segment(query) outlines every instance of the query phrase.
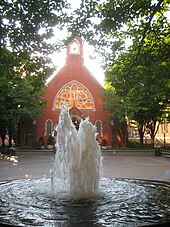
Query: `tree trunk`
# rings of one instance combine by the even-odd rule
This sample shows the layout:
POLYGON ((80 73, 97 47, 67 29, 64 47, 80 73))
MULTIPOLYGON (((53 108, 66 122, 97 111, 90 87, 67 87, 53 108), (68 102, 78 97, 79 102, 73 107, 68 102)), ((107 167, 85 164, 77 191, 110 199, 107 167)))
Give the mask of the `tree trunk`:
POLYGON ((13 135, 12 131, 13 133, 12 122, 9 122, 8 127, 9 143, 9 147, 12 147, 12 136, 13 135))
POLYGON ((142 127, 139 127, 138 130, 140 138, 140 143, 143 144, 144 134, 145 131, 144 131, 142 127))
POLYGON ((0 134, 2 142, 2 146, 4 147, 5 146, 5 142, 6 130, 6 122, 2 120, 0 122, 0 134))
POLYGON ((9 147, 12 147, 12 135, 10 131, 9 134, 9 147))
POLYGON ((17 136, 16 145, 23 145, 22 142, 22 122, 20 121, 18 125, 18 131, 17 136))
POLYGON ((5 135, 3 134, 1 134, 2 146, 3 147, 5 147, 5 135))
POLYGON ((148 125, 149 132, 151 139, 151 146, 154 147, 154 143, 155 137, 157 131, 156 124, 156 120, 154 119, 150 121, 148 125))
POLYGON ((151 146, 154 147, 154 145, 155 135, 152 135, 151 138, 151 146))

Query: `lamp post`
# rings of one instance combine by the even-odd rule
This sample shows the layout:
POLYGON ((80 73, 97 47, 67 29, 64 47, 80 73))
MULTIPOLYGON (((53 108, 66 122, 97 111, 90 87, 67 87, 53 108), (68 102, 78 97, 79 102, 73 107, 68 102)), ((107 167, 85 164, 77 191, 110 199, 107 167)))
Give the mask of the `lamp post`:
POLYGON ((33 140, 34 145, 36 142, 36 120, 33 120, 33 124, 34 136, 34 140, 33 138, 34 142, 33 140))
POLYGON ((114 140, 115 142, 114 135, 114 122, 113 118, 110 122, 111 129, 112 137, 112 147, 114 147, 114 140))
POLYGON ((164 121, 164 148, 166 145, 166 121, 164 121))

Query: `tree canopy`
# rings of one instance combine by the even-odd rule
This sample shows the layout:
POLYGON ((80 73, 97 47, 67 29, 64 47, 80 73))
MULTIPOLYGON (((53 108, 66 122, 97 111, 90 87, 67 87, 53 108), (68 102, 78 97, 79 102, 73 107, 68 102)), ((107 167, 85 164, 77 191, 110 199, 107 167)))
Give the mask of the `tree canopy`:
POLYGON ((107 75, 106 79, 115 89, 126 107, 126 113, 129 119, 134 120, 137 122, 139 134, 140 134, 141 142, 143 142, 143 136, 146 130, 147 130, 151 137, 153 144, 157 129, 157 122, 161 122, 165 117, 165 112, 168 110, 170 102, 170 77, 169 79, 170 71, 170 29, 169 22, 164 15, 164 10, 158 11, 151 25, 150 19, 154 17, 152 12, 148 25, 150 25, 146 31, 147 27, 141 32, 142 36, 140 38, 140 33, 137 33, 139 37, 136 37, 136 33, 131 33, 133 40, 133 44, 127 51, 120 54, 118 58, 113 61, 107 71, 107 75))
POLYGON ((35 119, 46 102, 40 99, 40 95, 44 87, 46 78, 54 71, 49 54, 55 51, 58 45, 51 43, 50 39, 53 35, 53 27, 56 26, 61 27, 67 16, 64 10, 68 8, 68 4, 61 0, 56 1, 42 0, 37 1, 29 0, 2 0, 0 4, 0 103, 1 107, 0 112, 0 134, 3 141, 6 133, 8 132, 10 139, 10 147, 11 145, 11 138, 14 138, 17 131, 17 128, 21 119, 29 117, 35 119))
POLYGON ((170 10, 170 0, 159 0, 155 1, 149 0, 117 0, 113 1, 109 0, 102 3, 95 1, 82 1, 82 7, 76 11, 77 16, 74 20, 75 33, 82 34, 88 41, 97 46, 99 51, 103 54, 103 63, 106 73, 106 83, 110 89, 107 93, 107 100, 104 106, 113 112, 112 117, 116 114, 122 122, 122 116, 126 116, 129 120, 136 120, 142 143, 144 132, 147 129, 153 141, 156 133, 156 122, 161 122, 166 116, 165 112, 169 113, 168 111, 170 99, 170 81, 169 77, 170 73, 170 22, 168 17, 170 10), (130 39, 130 45, 126 44, 130 39), (90 22, 85 24, 85 21, 90 22))

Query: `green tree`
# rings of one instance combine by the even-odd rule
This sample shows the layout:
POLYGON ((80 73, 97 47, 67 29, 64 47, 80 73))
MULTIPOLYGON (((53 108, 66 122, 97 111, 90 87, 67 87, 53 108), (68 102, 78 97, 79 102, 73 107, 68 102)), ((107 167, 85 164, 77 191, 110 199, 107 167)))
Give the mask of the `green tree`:
POLYGON ((164 23, 167 24, 166 20, 167 14, 164 12, 168 12, 170 4, 169 0, 160 0, 156 1, 146 0, 138 1, 140 0, 109 0, 105 1, 87 0, 82 0, 80 7, 75 10, 72 14, 71 19, 67 25, 69 33, 74 36, 78 34, 86 39, 90 43, 96 46, 96 50, 98 50, 104 53, 112 53, 108 57, 106 62, 106 55, 104 58, 106 65, 114 59, 125 47, 125 42, 127 38, 129 38, 135 41, 138 41, 138 45, 139 53, 143 43, 148 30, 152 25, 156 15, 160 14, 158 15, 165 19, 164 23))
MULTIPOLYGON (((21 63, 23 63, 22 59, 18 60, 15 53, 8 54, 8 62, 6 56, 3 60, 7 62, 3 65, 1 60, 1 67, 2 72, 0 82, 0 101, 1 107, 0 114, 0 118, 1 126, 0 124, 1 132, 1 137, 4 142, 4 133, 8 131, 9 137, 9 143, 10 147, 12 138, 16 137, 19 123, 22 119, 26 117, 30 117, 33 119, 36 117, 43 105, 44 105, 45 101, 41 101, 39 96, 42 92, 42 88, 44 87, 44 81, 42 73, 35 73, 31 72, 31 62, 28 62, 27 65, 30 72, 22 71, 21 63), (4 65, 6 66, 6 70, 4 74, 3 73, 4 65)), ((33 67, 35 70, 36 72, 36 67, 33 67)))
POLYGON ((165 110, 168 108, 170 100, 170 81, 169 77, 170 71, 170 61, 169 54, 170 40, 167 33, 167 28, 165 28, 156 40, 152 31, 148 33, 145 39, 145 45, 141 49, 138 57, 132 69, 130 62, 131 63, 134 59, 138 50, 136 52, 132 49, 121 55, 117 60, 117 64, 114 64, 108 71, 108 75, 107 79, 112 85, 115 89, 120 97, 124 102, 126 107, 128 118, 137 122, 141 142, 143 142, 143 136, 147 128, 153 143, 157 130, 156 126, 163 118, 165 110))
POLYGON ((30 117, 34 120, 39 113, 41 108, 44 106, 45 102, 40 99, 40 95, 42 94, 42 90, 45 84, 45 79, 52 73, 53 69, 49 55, 55 50, 56 51, 57 45, 51 43, 50 39, 53 35, 53 27, 57 25, 60 29, 62 23, 66 20, 67 16, 65 10, 69 6, 64 0, 44 0, 35 1, 31 0, 19 0, 9 1, 2 0, 0 4, 0 103, 1 107, 0 112, 0 134, 4 144, 4 137, 7 131, 9 135, 9 143, 10 147, 12 138, 17 138, 18 127, 23 119, 30 117))
POLYGON ((110 115, 111 124, 113 128, 113 133, 114 133, 113 137, 116 136, 116 132, 117 133, 119 134, 117 136, 120 138, 121 142, 121 147, 126 147, 126 144, 128 140, 127 135, 127 134, 126 109, 123 100, 117 94, 115 90, 112 86, 109 86, 109 82, 106 86, 106 92, 102 94, 103 103, 103 110, 105 110, 109 111, 110 115))
MULTIPOLYGON (((101 4, 97 1, 84 0, 81 9, 77 9, 73 24, 74 32, 82 35, 91 43, 97 46, 98 50, 103 54, 104 61, 103 65, 107 72, 107 77, 106 79, 115 90, 116 95, 115 102, 117 102, 117 95, 123 103, 125 107, 118 105, 122 111, 126 108, 128 118, 138 121, 138 128, 142 143, 145 129, 149 130, 153 142, 156 132, 156 122, 162 120, 163 113, 169 104, 169 50, 170 40, 169 31, 170 23, 167 17, 170 7, 170 0, 164 0, 153 1, 149 0, 124 0, 106 1, 101 4), (128 49, 125 44, 127 39, 130 39, 132 44, 128 49), (89 21, 86 25, 85 21, 89 21)), ((113 104, 112 111, 116 111, 113 104)), ((111 109, 109 104, 109 109, 111 109)))

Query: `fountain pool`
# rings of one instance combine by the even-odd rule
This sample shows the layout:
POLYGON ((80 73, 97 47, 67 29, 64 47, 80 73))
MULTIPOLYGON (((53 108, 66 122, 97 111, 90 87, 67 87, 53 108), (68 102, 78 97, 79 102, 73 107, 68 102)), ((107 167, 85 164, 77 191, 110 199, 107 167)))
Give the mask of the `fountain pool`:
POLYGON ((139 180, 123 179, 116 179, 102 178, 99 183, 100 191, 95 197, 79 199, 70 198, 69 194, 64 195, 59 193, 57 196, 51 196, 49 189, 51 184, 50 179, 33 179, 35 180, 22 179, 11 181, 1 182, 0 187, 0 223, 15 226, 28 226, 69 227, 84 227, 98 226, 102 227, 111 226, 124 226, 128 227, 139 226, 147 226, 168 223, 170 219, 170 185, 163 182, 156 182, 139 180))
POLYGON ((170 184, 163 182, 157 182, 140 180, 105 178, 100 178, 100 173, 102 170, 102 161, 100 149, 95 137, 95 128, 90 122, 88 118, 80 123, 78 132, 73 125, 67 108, 63 105, 56 130, 56 152, 53 165, 51 169, 51 179, 44 178, 40 179, 22 179, 0 182, 0 220, 1 226, 22 226, 73 227, 87 227, 96 226, 100 227, 115 226, 122 226, 130 227, 154 225, 168 223, 170 220, 170 184))

